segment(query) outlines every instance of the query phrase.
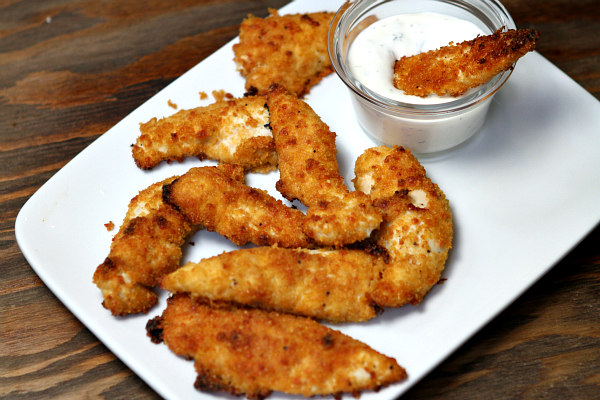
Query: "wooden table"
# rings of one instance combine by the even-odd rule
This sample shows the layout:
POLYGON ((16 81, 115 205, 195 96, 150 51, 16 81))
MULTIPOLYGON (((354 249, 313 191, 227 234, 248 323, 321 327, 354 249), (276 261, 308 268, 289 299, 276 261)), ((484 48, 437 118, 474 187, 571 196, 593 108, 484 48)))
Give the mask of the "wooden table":
MULTIPOLYGON (((15 242, 14 225, 18 210, 39 187, 85 147, 146 100, 236 35, 239 23, 249 12, 264 17, 268 7, 280 7, 288 1, 146 1, 68 1, 23 2, 7 0, 0 2, 0 338, 0 398, 23 399, 55 398, 68 399, 95 398, 151 399, 159 397, 107 349, 54 297, 29 266, 15 242)), ((458 399, 539 398, 591 399, 600 396, 600 228, 596 228, 590 235, 526 293, 406 394, 405 398, 458 399)), ((503 1, 519 27, 534 27, 542 33, 537 50, 600 100, 600 6, 597 0, 507 0, 503 1)))

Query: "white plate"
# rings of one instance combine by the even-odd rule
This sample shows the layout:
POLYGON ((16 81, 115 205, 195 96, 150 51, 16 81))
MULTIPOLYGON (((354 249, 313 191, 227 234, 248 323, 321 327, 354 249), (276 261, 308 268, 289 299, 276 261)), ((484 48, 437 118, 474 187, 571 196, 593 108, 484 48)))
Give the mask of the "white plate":
MULTIPOLYGON (((408 371, 409 380, 376 393, 364 393, 362 399, 391 399, 403 393, 527 289, 585 237, 600 220, 600 103, 540 55, 532 52, 520 60, 513 75, 494 100, 487 125, 473 140, 442 158, 422 161, 432 179, 445 191, 453 211, 455 223, 455 242, 444 276, 447 280, 433 289, 422 304, 389 311, 369 323, 338 325, 338 329, 397 359, 408 371)), ((200 101, 199 92, 223 89, 241 97, 244 83, 232 60, 232 42, 190 70, 105 133, 58 172, 30 198, 18 215, 15 231, 20 248, 35 271, 62 302, 125 363, 161 395, 171 399, 215 398, 192 388, 195 377, 193 363, 174 356, 165 345, 153 345, 145 334, 145 322, 162 311, 166 294, 162 293, 161 304, 147 315, 115 319, 101 305, 100 291, 92 284, 92 273, 108 254, 112 235, 103 225, 111 220, 120 225, 130 199, 149 184, 188 170, 192 166, 209 164, 194 159, 168 165, 164 163, 150 172, 139 171, 132 160, 130 146, 139 134, 138 123, 175 112, 167 102, 171 100, 182 109, 207 104, 212 100, 200 101)), ((311 91, 307 101, 337 135, 341 170, 350 184, 354 161, 364 149, 375 145, 363 134, 352 116, 348 92, 337 76, 331 75, 311 91)), ((209 232, 198 232, 185 254, 185 260, 195 260, 235 248, 225 240, 209 232)), ((341 1, 314 2, 297 1, 285 7, 281 12, 336 10, 341 1)), ((249 184, 264 188, 279 197, 273 186, 278 173, 249 175, 249 184)), ((272 398, 290 398, 275 393, 272 398)))

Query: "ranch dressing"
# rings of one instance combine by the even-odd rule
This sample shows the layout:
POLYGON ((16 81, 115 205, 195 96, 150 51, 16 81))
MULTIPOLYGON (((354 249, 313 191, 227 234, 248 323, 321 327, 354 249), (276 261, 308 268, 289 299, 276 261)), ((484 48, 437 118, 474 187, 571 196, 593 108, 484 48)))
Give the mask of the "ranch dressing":
POLYGON ((356 37, 349 50, 348 57, 348 64, 353 76, 366 87, 382 96, 401 102, 417 104, 435 104, 456 100, 456 97, 446 96, 442 97, 434 95, 423 98, 416 96, 407 95, 393 86, 393 69, 395 61, 404 56, 410 56, 445 46, 450 42, 459 43, 466 40, 470 40, 485 33, 472 22, 441 14, 429 12, 409 14, 399 14, 376 21, 365 29, 356 37))

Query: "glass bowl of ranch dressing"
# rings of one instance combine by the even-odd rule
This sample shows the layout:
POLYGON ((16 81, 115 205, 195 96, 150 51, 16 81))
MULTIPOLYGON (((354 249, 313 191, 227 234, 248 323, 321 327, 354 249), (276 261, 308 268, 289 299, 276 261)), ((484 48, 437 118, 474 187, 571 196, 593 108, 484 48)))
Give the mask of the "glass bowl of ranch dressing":
POLYGON ((484 123, 492 97, 508 79, 512 70, 500 73, 488 83, 468 91, 460 97, 430 95, 425 98, 407 95, 393 86, 393 67, 396 59, 439 48, 452 42, 457 43, 474 38, 478 35, 488 35, 501 28, 516 29, 514 22, 502 4, 495 0, 359 0, 346 2, 337 12, 330 27, 328 38, 329 55, 336 73, 349 88, 359 123, 366 133, 378 143, 388 145, 402 145, 418 155, 431 155, 449 150, 464 142, 480 130, 484 123))

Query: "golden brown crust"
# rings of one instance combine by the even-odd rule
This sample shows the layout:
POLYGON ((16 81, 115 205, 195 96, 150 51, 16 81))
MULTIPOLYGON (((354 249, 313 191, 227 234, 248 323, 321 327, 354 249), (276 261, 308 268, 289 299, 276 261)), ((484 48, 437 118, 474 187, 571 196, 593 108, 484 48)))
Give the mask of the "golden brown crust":
POLYGON ((384 221, 374 240, 388 251, 390 258, 381 278, 371 296, 376 303, 391 307, 397 307, 408 303, 417 304, 439 280, 444 269, 448 253, 452 245, 453 231, 452 216, 448 201, 439 187, 428 178, 424 169, 408 149, 398 147, 390 148, 382 146, 369 149, 358 158, 355 167, 356 177, 354 181, 356 188, 369 194, 384 215, 384 221))
POLYGON ((193 223, 203 225, 207 230, 217 232, 238 245, 243 245, 249 242, 259 245, 275 245, 283 247, 309 247, 309 241, 300 228, 305 215, 300 211, 287 206, 264 191, 250 187, 232 178, 217 167, 193 168, 169 185, 164 185, 163 196, 166 202, 174 206, 193 223))
POLYGON ((385 308, 419 303, 441 277, 452 242, 453 232, 452 217, 447 199, 441 191, 426 175, 425 169, 408 150, 400 147, 390 148, 382 146, 369 149, 357 159, 355 186, 373 199, 375 205, 383 214, 383 222, 373 238, 377 245, 365 249, 311 250, 267 248, 245 249, 223 254, 195 263, 189 263, 163 278, 161 286, 174 293, 184 292, 216 301, 226 301, 337 322, 364 321, 375 317, 377 313, 385 308))
POLYGON ((380 309, 371 298, 370 294, 385 265, 382 258, 360 250, 311 250, 258 247, 229 252, 194 263, 188 263, 162 279, 161 287, 173 293, 188 293, 213 300, 222 300, 269 310, 273 310, 335 322, 365 321, 375 317, 380 309))
POLYGON ((528 52, 534 50, 536 41, 540 35, 537 31, 529 29, 520 29, 503 32, 499 30, 491 35, 479 36, 472 40, 449 46, 397 60, 394 66, 394 86, 407 94, 423 97, 432 94, 458 96, 470 89, 486 83, 499 73, 509 69, 517 60, 528 52))
POLYGON ((365 239, 378 227, 381 221, 381 216, 378 210, 372 206, 369 197, 359 192, 349 192, 339 171, 335 141, 336 136, 307 103, 286 91, 281 87, 273 87, 267 96, 273 134, 277 153, 280 178, 276 185, 277 190, 289 200, 297 199, 308 207, 307 217, 304 223, 304 232, 318 243, 328 246, 340 246, 365 239))
POLYGON ((279 161, 280 178, 277 184, 277 189, 289 200, 297 199, 308 207, 321 201, 336 197, 348 192, 342 176, 340 175, 337 161, 336 136, 307 103, 289 93, 281 86, 272 88, 267 97, 267 102, 271 118, 271 126, 279 161))
POLYGON ((157 303, 157 297, 152 288, 158 284, 162 276, 178 268, 182 254, 181 248, 186 238, 195 229, 184 216, 162 201, 162 185, 173 181, 175 177, 151 185, 131 200, 128 211, 119 231, 113 239, 108 257, 95 271, 93 281, 101 290, 104 298, 103 305, 115 315, 123 315, 146 312, 157 303))
POLYGON ((303 96, 325 76, 333 71, 328 55, 326 39, 330 22, 334 13, 324 12, 286 15, 280 16, 276 10, 270 10, 271 15, 266 18, 259 18, 250 16, 243 21, 240 28, 239 42, 233 46, 234 58, 242 75, 246 77, 246 91, 251 92, 265 93, 272 84, 279 84, 298 96, 303 96))
POLYGON ((241 309, 224 304, 208 303, 192 300, 188 295, 176 295, 169 299, 167 307, 160 318, 151 321, 148 326, 155 341, 162 339, 175 354, 195 359, 195 366, 198 376, 196 387, 201 390, 212 391, 222 391, 255 399, 264 398, 274 391, 306 396, 325 395, 349 393, 356 395, 365 390, 374 390, 405 379, 407 373, 396 361, 377 352, 360 342, 309 319, 283 314, 252 309, 241 309))
POLYGON ((143 169, 151 169, 163 161, 181 161, 188 157, 207 158, 223 162, 241 165, 247 170, 267 171, 276 168, 276 157, 273 139, 269 127, 269 113, 265 107, 266 99, 261 96, 251 96, 243 98, 219 100, 208 106, 187 110, 182 110, 170 116, 158 120, 154 118, 147 122, 139 125, 141 133, 132 149, 133 158, 138 166, 143 169))

